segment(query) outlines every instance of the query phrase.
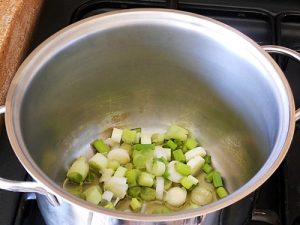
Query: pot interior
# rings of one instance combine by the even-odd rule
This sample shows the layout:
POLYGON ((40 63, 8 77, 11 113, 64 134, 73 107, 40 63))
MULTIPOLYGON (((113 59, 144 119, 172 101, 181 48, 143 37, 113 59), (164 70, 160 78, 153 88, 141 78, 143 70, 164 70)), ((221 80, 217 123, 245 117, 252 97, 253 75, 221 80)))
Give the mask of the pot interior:
POLYGON ((269 58, 264 55, 251 43, 238 34, 204 19, 196 19, 187 15, 182 16, 182 21, 179 17, 156 15, 156 17, 139 14, 134 17, 130 14, 119 18, 115 15, 96 18, 62 33, 54 38, 29 62, 30 79, 25 75, 23 79, 28 81, 23 83, 24 95, 19 98, 21 107, 19 108, 20 128, 26 149, 37 166, 58 185, 61 186, 68 168, 73 160, 81 155, 92 155, 90 144, 103 131, 112 127, 125 127, 134 128, 139 127, 153 131, 164 131, 171 124, 175 123, 189 129, 212 156, 213 164, 224 176, 225 184, 230 192, 236 191, 257 174, 270 157, 279 154, 280 150, 274 148, 282 128, 282 115, 287 111, 284 92, 269 58))

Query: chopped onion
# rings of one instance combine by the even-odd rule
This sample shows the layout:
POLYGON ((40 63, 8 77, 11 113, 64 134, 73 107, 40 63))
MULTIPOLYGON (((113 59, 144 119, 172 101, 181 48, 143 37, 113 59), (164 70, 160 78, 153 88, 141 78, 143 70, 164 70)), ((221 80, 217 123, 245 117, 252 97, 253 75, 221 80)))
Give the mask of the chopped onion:
POLYGON ((119 162, 121 164, 125 164, 130 162, 130 157, 128 151, 125 150, 120 148, 117 148, 112 150, 108 153, 107 158, 111 160, 115 160, 119 162))
POLYGON ((175 163, 176 165, 177 161, 171 161, 168 165, 167 167, 167 171, 169 175, 168 174, 168 179, 173 182, 177 183, 181 183, 180 182, 183 177, 181 174, 177 172, 175 168, 175 163))
POLYGON ((111 134, 111 139, 116 142, 119 143, 121 142, 122 134, 123 133, 122 129, 114 128, 113 127, 112 136, 111 134))
POLYGON ((102 200, 104 200, 110 202, 113 196, 113 193, 110 191, 105 191, 102 196, 102 200))
POLYGON ((177 207, 183 205, 185 203, 187 195, 187 193, 186 189, 177 187, 173 187, 168 190, 166 194, 165 201, 169 204, 177 207))
POLYGON ((204 148, 202 147, 197 147, 195 148, 190 150, 185 153, 186 160, 188 161, 196 156, 199 156, 204 157, 206 154, 206 152, 204 148))

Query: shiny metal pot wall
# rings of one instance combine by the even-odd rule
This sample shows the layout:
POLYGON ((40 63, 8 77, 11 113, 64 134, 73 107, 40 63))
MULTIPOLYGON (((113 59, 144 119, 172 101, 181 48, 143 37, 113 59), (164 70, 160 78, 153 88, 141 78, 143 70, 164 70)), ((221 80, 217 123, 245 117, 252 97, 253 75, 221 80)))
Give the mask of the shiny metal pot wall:
MULTIPOLYGON (((70 26, 56 34, 41 45, 27 58, 18 71, 10 87, 5 106, 2 111, 6 110, 5 121, 10 141, 18 158, 36 182, 32 183, 19 183, 1 179, 1 188, 17 191, 34 191, 47 196, 49 201, 39 194, 38 202, 47 224, 91 224, 104 221, 103 216, 109 221, 114 217, 127 220, 152 221, 178 220, 207 214, 232 204, 253 191, 267 179, 279 165, 286 153, 292 139, 295 122, 295 112, 292 94, 283 73, 273 60, 263 49, 248 38, 228 26, 205 17, 183 12, 168 10, 142 9, 110 13, 88 19, 70 26), (74 159, 83 154, 91 154, 89 143, 107 128, 117 126, 142 127, 150 130, 163 131, 170 123, 177 123, 191 130, 213 157, 215 166, 225 177, 226 186, 231 193, 228 197, 198 209, 193 209, 169 214, 149 215, 115 211, 97 207, 67 193, 61 188, 67 168, 74 159)), ((297 53, 287 49, 269 46, 265 49, 292 54, 300 59, 297 53)))

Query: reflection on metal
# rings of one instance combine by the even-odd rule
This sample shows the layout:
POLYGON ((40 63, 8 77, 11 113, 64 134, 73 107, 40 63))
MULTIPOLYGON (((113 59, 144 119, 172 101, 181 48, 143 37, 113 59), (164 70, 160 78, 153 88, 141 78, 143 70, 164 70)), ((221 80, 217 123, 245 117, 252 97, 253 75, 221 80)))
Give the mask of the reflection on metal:
POLYGON ((271 210, 267 210, 255 209, 252 214, 252 220, 255 221, 262 222, 273 225, 281 225, 281 222, 277 213, 271 210))

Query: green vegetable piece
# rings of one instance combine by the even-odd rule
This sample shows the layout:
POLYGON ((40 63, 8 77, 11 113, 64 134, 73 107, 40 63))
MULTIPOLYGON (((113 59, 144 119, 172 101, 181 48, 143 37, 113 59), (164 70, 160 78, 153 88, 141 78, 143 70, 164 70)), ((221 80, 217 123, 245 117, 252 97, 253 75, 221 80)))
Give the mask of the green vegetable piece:
POLYGON ((140 194, 142 189, 142 188, 137 186, 135 187, 130 187, 127 192, 129 196, 134 197, 134 198, 139 197, 140 194))
POLYGON ((209 173, 213 170, 212 166, 208 165, 210 164, 205 163, 202 167, 201 169, 206 173, 208 174, 209 173))
POLYGON ((153 150, 145 149, 147 150, 139 150, 141 151, 136 150, 134 151, 132 156, 133 160, 132 161, 134 166, 138 169, 142 169, 146 168, 146 162, 153 159, 153 150))
POLYGON ((92 145, 99 153, 106 153, 111 149, 103 142, 105 141, 101 140, 98 139, 96 140, 92 143, 92 145))
POLYGON ((131 163, 126 163, 128 164, 124 165, 126 169, 127 167, 128 170, 133 169, 133 164, 131 163))
POLYGON ((152 174, 156 176, 160 176, 164 174, 166 167, 165 163, 160 161, 161 160, 154 160, 151 171, 152 174))
POLYGON ((131 169, 127 171, 126 174, 127 182, 130 188, 131 187, 136 186, 137 184, 137 179, 139 174, 139 170, 135 169, 131 169))
POLYGON ((131 156, 133 151, 132 146, 132 145, 126 143, 122 143, 120 146, 120 148, 127 150, 129 155, 131 156))
POLYGON ((134 146, 133 144, 133 149, 136 150, 140 151, 141 150, 154 150, 155 146, 154 144, 135 144, 134 146))
POLYGON ((176 162, 175 165, 175 170, 179 173, 184 176, 188 176, 189 175, 192 173, 191 168, 189 165, 179 162, 176 162))
POLYGON ((114 174, 115 177, 125 177, 125 175, 128 169, 124 167, 120 166, 121 167, 118 167, 114 174))
POLYGON ((90 183, 94 181, 96 177, 96 176, 93 172, 89 171, 85 180, 85 181, 90 183))
POLYGON ((124 143, 131 144, 135 143, 135 141, 137 133, 135 130, 125 129, 123 129, 122 136, 122 140, 124 143))
POLYGON ((222 187, 223 185, 222 178, 219 172, 215 171, 213 174, 213 184, 215 188, 222 187))
POLYGON ((167 140, 171 139, 175 139, 181 141, 186 141, 188 133, 189 132, 185 129, 176 125, 171 125, 168 129, 164 136, 165 139, 167 140))
POLYGON ((206 175, 205 180, 210 183, 213 181, 213 175, 215 171, 212 171, 206 175))
POLYGON ((102 198, 102 192, 101 188, 97 185, 93 186, 92 186, 85 190, 83 193, 85 197, 85 200, 96 205, 98 205, 100 202, 102 198))
POLYGON ((182 150, 180 149, 176 149, 178 150, 172 151, 173 157, 176 161, 181 162, 185 162, 186 160, 186 158, 182 150))
POLYGON ((78 183, 80 183, 84 181, 87 176, 89 170, 89 166, 86 158, 82 156, 73 162, 73 163, 67 173, 67 178, 72 181, 78 183))
POLYGON ((104 208, 111 209, 115 209, 115 208, 112 202, 107 202, 107 203, 104 207, 104 208))
POLYGON ((211 156, 209 155, 205 155, 204 157, 205 163, 210 164, 211 164, 211 156))
POLYGON ((137 132, 135 133, 141 133, 141 128, 134 128, 130 130, 135 131, 137 132))
POLYGON ((108 160, 107 167, 108 168, 115 170, 113 171, 117 170, 117 169, 120 165, 120 163, 116 160, 108 160))
POLYGON ((186 177, 182 178, 180 182, 182 186, 188 190, 193 186, 193 182, 189 179, 187 178, 189 177, 186 177))
POLYGON ((186 148, 190 150, 198 146, 198 143, 196 139, 192 138, 188 138, 185 143, 185 146, 188 147, 186 148))
POLYGON ((151 187, 153 186, 154 182, 152 175, 146 172, 141 172, 138 177, 138 183, 140 186, 151 187))
POLYGON ((151 136, 151 140, 153 144, 154 142, 156 145, 160 145, 162 144, 164 140, 164 136, 163 134, 155 133, 151 136))
POLYGON ((131 209, 135 212, 139 211, 141 209, 142 205, 140 201, 136 198, 132 198, 130 204, 131 209))
POLYGON ((216 189, 217 195, 220 197, 218 198, 223 198, 227 196, 228 196, 228 194, 227 190, 223 187, 219 187, 216 189))
POLYGON ((151 201, 156 199, 156 191, 154 189, 147 187, 143 187, 141 191, 140 196, 143 200, 147 201, 151 201))
POLYGON ((167 146, 173 150, 175 150, 177 148, 177 144, 171 140, 168 140, 166 143, 167 146))
POLYGON ((166 190, 170 189, 172 185, 172 181, 170 181, 170 180, 165 178, 164 181, 164 190, 166 190))

